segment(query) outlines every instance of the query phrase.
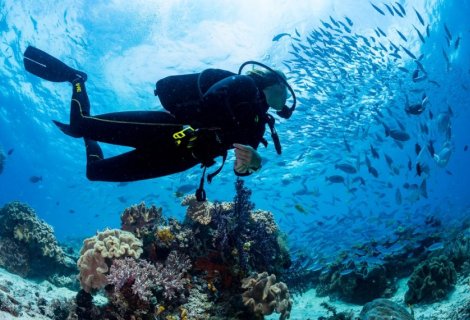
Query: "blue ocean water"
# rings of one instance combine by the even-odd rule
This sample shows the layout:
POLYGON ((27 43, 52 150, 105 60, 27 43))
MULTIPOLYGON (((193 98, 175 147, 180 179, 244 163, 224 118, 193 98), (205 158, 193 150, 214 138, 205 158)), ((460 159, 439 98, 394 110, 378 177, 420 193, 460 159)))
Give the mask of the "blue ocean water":
MULTIPOLYGON (((244 180, 253 193, 252 201, 260 208, 272 211, 281 227, 289 236, 289 243, 294 254, 305 253, 319 264, 328 264, 338 253, 362 242, 393 239, 399 230, 411 226, 423 234, 427 232, 425 220, 431 217, 441 220, 443 232, 459 225, 470 214, 469 155, 470 29, 467 20, 470 9, 470 1, 399 1, 407 14, 380 13, 366 1, 230 1, 78 1, 44 2, 2 0, 0 8, 0 73, 0 146, 5 154, 4 169, 0 177, 0 205, 16 200, 28 203, 42 219, 53 226, 59 240, 87 237, 106 227, 119 227, 119 216, 126 207, 143 201, 162 207, 167 216, 184 217, 177 191, 194 192, 202 171, 198 168, 168 177, 124 184, 88 181, 85 176, 85 152, 82 140, 68 137, 55 128, 51 119, 68 122, 71 87, 64 83, 48 83, 25 72, 22 61, 24 49, 33 44, 88 74, 87 86, 93 114, 129 110, 157 110, 162 108, 153 94, 154 82, 166 76, 200 71, 207 68, 221 68, 236 72, 245 60, 257 60, 284 71, 298 96, 298 108, 290 120, 277 119, 277 127, 283 147, 283 156, 276 155, 272 144, 260 150, 264 160, 263 170, 244 180), (405 106, 420 103, 426 108, 420 115, 406 114, 405 106), (400 141, 388 135, 387 128, 409 134, 407 141, 400 141), (347 36, 360 35, 368 41, 347 45, 347 36), (358 173, 348 173, 341 169, 342 164, 351 164, 358 173), (373 156, 371 146, 379 153, 378 159, 373 156), (335 183, 336 176, 342 177, 345 182, 335 183), (31 177, 42 177, 36 183, 31 177)), ((206 189, 210 200, 231 201, 234 195, 233 153, 224 169, 206 189)), ((123 148, 105 146, 106 156, 123 152, 123 148)))

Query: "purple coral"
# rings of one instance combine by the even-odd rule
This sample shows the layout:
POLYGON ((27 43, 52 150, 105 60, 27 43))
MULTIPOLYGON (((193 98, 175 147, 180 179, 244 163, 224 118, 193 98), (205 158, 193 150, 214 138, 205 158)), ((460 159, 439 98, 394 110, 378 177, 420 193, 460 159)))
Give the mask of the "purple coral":
POLYGON ((127 284, 132 283, 131 291, 141 299, 141 300, 148 301, 152 294, 151 290, 155 287, 155 278, 159 275, 156 267, 145 260, 139 260, 137 261, 132 258, 126 257, 127 258, 114 260, 109 273, 107 276, 108 283, 114 285, 115 289, 120 290, 127 284))
POLYGON ((158 284, 163 287, 163 295, 166 300, 171 300, 177 297, 177 293, 182 292, 189 281, 188 279, 184 277, 186 272, 191 268, 191 262, 187 256, 180 254, 176 251, 172 251, 169 255, 165 263, 165 267, 159 264, 159 273, 158 284))
POLYGON ((154 265, 145 260, 135 260, 131 258, 118 259, 114 260, 107 277, 108 283, 114 285, 115 290, 120 290, 125 286, 130 285, 133 293, 139 297, 142 301, 148 301, 152 294, 152 290, 162 289, 164 299, 170 301, 175 298, 179 293, 183 292, 189 281, 185 276, 186 272, 191 268, 191 263, 188 257, 175 251, 172 251, 164 264, 158 263, 154 265))

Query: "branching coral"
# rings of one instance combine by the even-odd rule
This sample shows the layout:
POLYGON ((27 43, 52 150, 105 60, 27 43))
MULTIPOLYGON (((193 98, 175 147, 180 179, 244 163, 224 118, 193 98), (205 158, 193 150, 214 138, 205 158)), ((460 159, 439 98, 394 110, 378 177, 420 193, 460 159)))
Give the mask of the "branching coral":
POLYGON ((158 276, 157 268, 145 260, 140 259, 136 261, 135 259, 127 257, 126 258, 114 260, 109 272, 109 275, 106 276, 108 283, 114 285, 114 289, 118 291, 127 284, 131 285, 132 292, 140 298, 141 300, 148 301, 152 294, 151 290, 155 285, 155 280, 158 276))
POLYGON ((290 317, 290 313, 292 306, 292 302, 290 299, 290 295, 287 286, 282 282, 276 283, 276 279, 275 275, 268 275, 268 273, 264 272, 253 277, 249 277, 242 280, 242 289, 246 289, 242 295, 243 303, 256 315, 269 315, 274 312, 281 313, 280 320, 288 319, 290 317))
POLYGON ((178 294, 182 293, 185 287, 190 281, 185 277, 186 272, 191 268, 191 262, 187 256, 180 254, 176 251, 172 251, 169 255, 166 261, 164 266, 159 265, 159 277, 157 280, 157 284, 163 288, 163 295, 166 300, 171 300, 177 298, 178 294))
POLYGON ((132 257, 137 259, 142 254, 142 242, 138 239, 130 232, 114 229, 104 231, 91 238, 85 239, 80 253, 81 255, 77 264, 80 271, 79 279, 82 287, 86 292, 90 292, 95 289, 101 289, 107 282, 106 275, 110 269, 106 258, 111 262, 113 258, 126 257, 132 257))
POLYGON ((158 263, 154 265, 144 260, 137 260, 130 258, 118 259, 114 260, 106 279, 108 283, 114 285, 115 292, 118 292, 125 287, 130 287, 134 295, 138 296, 142 301, 148 301, 152 294, 152 290, 160 291, 165 300, 170 301, 178 297, 185 289, 189 281, 185 276, 186 272, 191 268, 191 262, 186 256, 179 254, 175 251, 172 251, 164 264, 158 263))

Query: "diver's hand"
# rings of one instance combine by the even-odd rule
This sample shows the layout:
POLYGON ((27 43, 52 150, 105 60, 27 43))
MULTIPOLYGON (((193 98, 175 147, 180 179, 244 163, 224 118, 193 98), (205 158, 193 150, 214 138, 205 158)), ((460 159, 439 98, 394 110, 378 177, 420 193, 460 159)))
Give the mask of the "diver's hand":
POLYGON ((251 173, 251 171, 256 171, 261 168, 261 157, 255 149, 249 146, 236 143, 232 145, 235 147, 235 153, 236 159, 234 169, 237 173, 242 174, 251 173))

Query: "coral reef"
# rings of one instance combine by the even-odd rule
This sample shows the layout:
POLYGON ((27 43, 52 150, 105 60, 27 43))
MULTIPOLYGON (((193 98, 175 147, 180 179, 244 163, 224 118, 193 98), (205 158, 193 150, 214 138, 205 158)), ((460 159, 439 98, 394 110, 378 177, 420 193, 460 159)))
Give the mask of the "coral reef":
POLYGON ((153 232, 154 227, 162 222, 162 208, 158 208, 153 205, 150 207, 146 207, 145 203, 141 202, 140 204, 129 207, 125 209, 121 216, 121 229, 128 232, 134 233, 137 238, 141 239, 148 235, 149 233, 153 232))
POLYGON ((265 271, 253 277, 249 277, 242 280, 242 288, 246 290, 242 295, 244 305, 251 309, 255 316, 262 318, 263 315, 269 315, 275 312, 280 313, 280 320, 288 319, 289 318, 292 305, 289 292, 286 285, 282 282, 276 283, 276 279, 275 275, 269 275, 265 271))
POLYGON ((279 274, 283 270, 289 267, 291 263, 286 244, 276 226, 271 212, 261 210, 253 211, 254 204, 249 201, 251 193, 248 189, 244 187, 243 180, 238 179, 236 183, 236 189, 237 193, 235 197, 232 205, 222 204, 215 204, 210 225, 210 232, 213 234, 212 245, 217 251, 221 253, 221 259, 230 265, 235 266, 244 274, 261 270, 271 273, 279 274))
POLYGON ((442 256, 430 258, 418 265, 415 269, 408 282, 409 290, 405 293, 405 297, 404 299, 407 304, 413 304, 423 302, 432 302, 437 301, 446 297, 448 293, 452 290, 457 280, 457 274, 453 262, 451 262, 447 256, 441 255, 442 256))
POLYGON ((0 264, 8 270, 23 276, 45 278, 55 273, 66 274, 70 274, 75 272, 76 268, 73 261, 65 255, 62 249, 59 245, 50 226, 38 218, 34 210, 25 204, 18 202, 10 202, 0 209, 0 245, 1 249, 0 264))
POLYGON ((406 309, 399 305, 389 300, 385 299, 377 299, 373 301, 366 304, 363 308, 359 316, 359 320, 382 320, 386 319, 403 320, 414 320, 414 317, 408 313, 406 309))
POLYGON ((255 311, 252 301, 263 304, 265 314, 276 311, 281 314, 282 319, 287 319, 292 306, 286 284, 276 282, 276 275, 267 275, 284 269, 291 263, 285 242, 270 211, 253 210, 254 204, 249 201, 250 191, 244 187, 243 181, 239 179, 236 184, 236 195, 232 203, 196 202, 194 196, 187 197, 182 201, 187 208, 186 217, 181 223, 174 219, 164 219, 160 210, 145 207, 143 203, 126 209, 121 217, 123 230, 107 230, 85 240, 78 263, 82 289, 77 296, 73 317, 83 319, 222 319, 247 319, 260 318, 261 313, 255 311), (94 306, 91 295, 101 289, 109 301, 103 306, 94 306), (266 276, 242 280, 250 273, 259 273, 266 276), (258 288, 262 284, 266 288, 259 298, 258 288), (244 306, 242 294, 246 296, 246 304, 251 307, 244 306))
POLYGON ((113 258, 128 257, 139 258, 142 253, 142 242, 129 232, 115 229, 111 230, 110 229, 98 233, 93 237, 85 239, 80 253, 81 255, 77 263, 80 273, 79 277, 82 288, 87 292, 92 292, 93 290, 100 289, 107 284, 106 274, 108 273, 113 258))

